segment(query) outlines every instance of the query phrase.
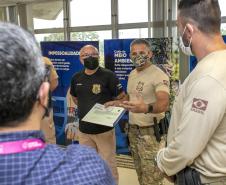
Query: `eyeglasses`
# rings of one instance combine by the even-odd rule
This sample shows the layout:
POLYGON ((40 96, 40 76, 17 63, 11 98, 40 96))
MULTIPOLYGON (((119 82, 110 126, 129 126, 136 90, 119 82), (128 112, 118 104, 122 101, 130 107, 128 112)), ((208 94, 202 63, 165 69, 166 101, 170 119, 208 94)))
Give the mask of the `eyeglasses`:
POLYGON ((81 55, 82 58, 86 58, 91 56, 94 57, 98 57, 100 55, 97 53, 85 53, 81 55))

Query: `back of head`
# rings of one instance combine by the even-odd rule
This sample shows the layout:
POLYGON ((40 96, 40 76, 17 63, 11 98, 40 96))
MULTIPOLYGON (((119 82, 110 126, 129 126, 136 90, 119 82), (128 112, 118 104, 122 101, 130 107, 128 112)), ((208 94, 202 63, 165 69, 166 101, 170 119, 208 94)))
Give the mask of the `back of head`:
POLYGON ((0 95, 0 127, 7 126, 17 125, 18 123, 27 119, 31 112, 35 102, 36 102, 39 88, 44 77, 45 70, 41 55, 40 50, 33 36, 21 28, 15 25, 8 23, 0 23, 0 88, 1 86, 0 95))
POLYGON ((221 17, 221 13, 219 5, 218 0, 180 0, 178 5, 179 15, 183 22, 183 24, 185 24, 189 22, 195 24, 201 32, 208 34, 211 34, 220 33, 221 17))

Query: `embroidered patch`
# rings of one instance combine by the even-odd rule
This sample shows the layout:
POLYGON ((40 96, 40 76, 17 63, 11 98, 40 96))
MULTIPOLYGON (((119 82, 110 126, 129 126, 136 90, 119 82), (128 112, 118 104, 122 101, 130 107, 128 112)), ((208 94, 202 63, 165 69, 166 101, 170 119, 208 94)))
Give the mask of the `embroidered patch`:
POLYGON ((118 91, 119 90, 123 88, 121 84, 119 84, 121 83, 117 84, 118 91))
POLYGON ((167 80, 163 80, 163 84, 167 86, 169 86, 169 82, 167 80))
POLYGON ((138 92, 142 92, 143 91, 144 83, 144 82, 139 81, 136 87, 136 89, 138 92))
POLYGON ((208 101, 196 98, 193 98, 193 101, 191 110, 198 113, 204 114, 204 113, 206 110, 208 103, 208 101))
POLYGON ((94 94, 99 94, 101 91, 101 85, 99 84, 93 84, 92 91, 94 94))

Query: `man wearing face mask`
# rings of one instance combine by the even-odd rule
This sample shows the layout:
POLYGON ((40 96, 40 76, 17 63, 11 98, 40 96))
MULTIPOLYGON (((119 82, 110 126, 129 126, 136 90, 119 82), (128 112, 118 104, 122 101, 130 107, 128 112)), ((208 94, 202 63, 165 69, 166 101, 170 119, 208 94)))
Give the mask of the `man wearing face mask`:
POLYGON ((89 146, 95 149, 100 155, 108 164, 111 170, 117 184, 118 181, 118 175, 115 156, 116 149, 115 136, 114 128, 95 124, 87 122, 81 121, 81 120, 96 103, 104 104, 109 101, 123 98, 125 94, 121 85, 113 72, 110 71, 110 70, 99 67, 99 54, 97 48, 91 45, 85 45, 80 51, 80 61, 84 66, 84 70, 77 73, 72 77, 70 93, 74 101, 78 105, 79 128, 79 143, 89 146))
POLYGON ((157 165, 162 172, 169 176, 175 176, 177 173, 177 185, 183 183, 189 169, 193 168, 193 172, 199 175, 193 180, 200 181, 199 184, 226 185, 226 160, 225 156, 226 152, 226 74, 226 46, 222 38, 220 29, 221 23, 221 14, 219 4, 217 0, 180 0, 178 7, 178 29, 181 36, 181 47, 182 51, 189 55, 193 54, 197 57, 198 63, 194 70, 192 71, 184 82, 179 93, 175 99, 167 140, 168 146, 158 152, 157 159, 157 165))
POLYGON ((151 59, 153 54, 149 42, 144 39, 136 39, 131 43, 130 48, 130 57, 136 68, 130 73, 128 80, 128 84, 127 89, 128 95, 127 99, 130 101, 124 101, 120 105, 129 110, 129 126, 128 135, 130 143, 130 147, 140 185, 156 185, 162 184, 163 177, 156 168, 154 164, 154 158, 160 146, 160 142, 157 141, 155 136, 154 129, 154 119, 156 118, 158 123, 164 116, 164 112, 167 110, 169 101, 169 79, 167 75, 160 69, 151 63, 151 59))

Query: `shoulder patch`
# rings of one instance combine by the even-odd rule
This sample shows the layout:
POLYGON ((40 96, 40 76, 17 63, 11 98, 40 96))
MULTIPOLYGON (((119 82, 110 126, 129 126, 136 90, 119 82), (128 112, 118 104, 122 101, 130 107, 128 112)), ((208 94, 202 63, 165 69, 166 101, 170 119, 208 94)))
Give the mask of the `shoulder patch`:
POLYGON ((201 99, 197 98, 193 98, 193 100, 191 110, 198 113, 204 114, 205 110, 206 111, 208 103, 208 101, 201 99))

